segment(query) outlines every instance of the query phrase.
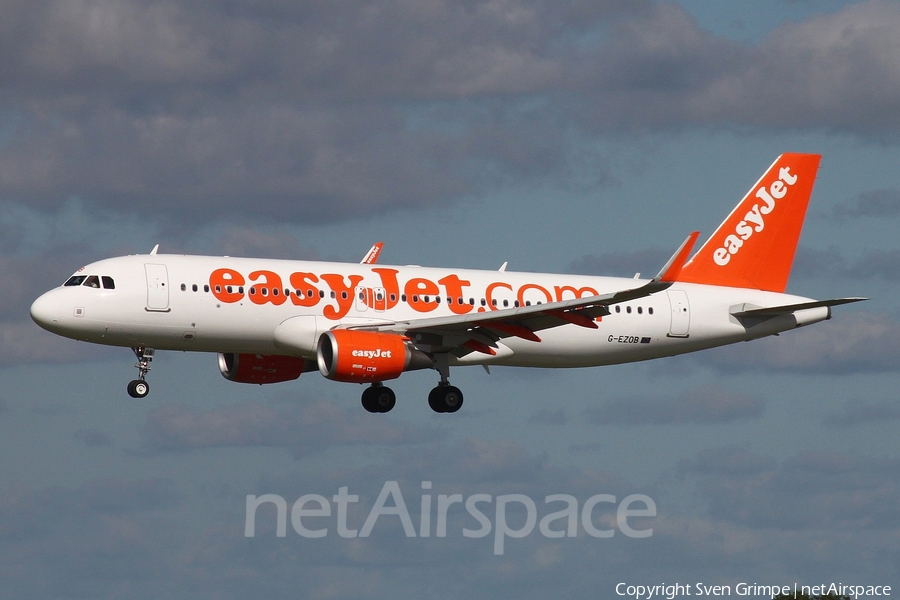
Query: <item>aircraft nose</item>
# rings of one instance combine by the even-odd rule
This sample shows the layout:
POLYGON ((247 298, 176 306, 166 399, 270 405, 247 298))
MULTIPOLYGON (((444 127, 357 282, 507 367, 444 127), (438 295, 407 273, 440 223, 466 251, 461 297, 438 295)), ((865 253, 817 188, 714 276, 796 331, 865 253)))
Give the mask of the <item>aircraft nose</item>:
POLYGON ((35 300, 31 306, 30 313, 32 320, 37 324, 43 328, 52 331, 59 323, 59 308, 52 292, 49 292, 42 295, 35 300))

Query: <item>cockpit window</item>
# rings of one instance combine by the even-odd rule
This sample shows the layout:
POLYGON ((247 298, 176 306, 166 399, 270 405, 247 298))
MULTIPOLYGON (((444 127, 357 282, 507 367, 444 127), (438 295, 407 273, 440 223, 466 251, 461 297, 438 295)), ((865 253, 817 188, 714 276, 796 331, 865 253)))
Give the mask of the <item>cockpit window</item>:
POLYGON ((64 286, 80 286, 88 276, 82 275, 74 275, 67 280, 64 284, 64 286))
POLYGON ((95 275, 91 275, 84 281, 83 285, 89 287, 100 288, 100 282, 99 277, 95 275))
POLYGON ((114 281, 111 277, 107 276, 102 276, 101 278, 102 280, 104 290, 105 289, 115 289, 115 285, 114 281))

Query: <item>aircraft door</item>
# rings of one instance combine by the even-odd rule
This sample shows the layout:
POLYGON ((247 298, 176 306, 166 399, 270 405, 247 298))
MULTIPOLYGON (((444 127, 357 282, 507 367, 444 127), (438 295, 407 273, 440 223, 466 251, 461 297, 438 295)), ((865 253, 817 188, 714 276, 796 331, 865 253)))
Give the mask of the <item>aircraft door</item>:
POLYGON ((385 312, 387 302, 385 288, 369 288, 362 286, 355 287, 356 305, 357 311, 362 312, 372 309, 376 312, 385 312))
POLYGON ((166 266, 161 264, 145 264, 145 268, 147 284, 147 311, 169 312, 169 302, 168 279, 166 266))
POLYGON ((689 337, 690 323, 690 314, 688 297, 685 291, 681 290, 668 290, 667 293, 669 299, 671 311, 671 317, 669 337, 685 338, 689 337))

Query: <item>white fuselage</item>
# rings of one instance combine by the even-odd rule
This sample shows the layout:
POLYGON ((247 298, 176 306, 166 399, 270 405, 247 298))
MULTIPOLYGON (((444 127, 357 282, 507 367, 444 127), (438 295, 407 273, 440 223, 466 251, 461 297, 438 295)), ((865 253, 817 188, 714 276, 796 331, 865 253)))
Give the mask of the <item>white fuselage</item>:
MULTIPOLYGON (((102 260, 82 268, 78 275, 106 277, 102 286, 70 285, 52 289, 34 302, 31 316, 46 329, 70 338, 107 345, 189 351, 292 355, 314 359, 316 336, 334 327, 385 323, 430 317, 461 315, 597 295, 640 286, 647 280, 586 276, 262 259, 169 255, 139 255, 102 260)), ((513 336, 499 340, 494 356, 476 351, 450 363, 551 367, 579 367, 622 363, 668 356, 761 337, 829 318, 828 307, 812 308, 755 323, 735 318, 731 313, 745 307, 768 307, 809 302, 807 298, 757 290, 675 282, 668 290, 611 307, 611 314, 598 319, 596 329, 570 324, 540 331, 540 342, 513 336)))

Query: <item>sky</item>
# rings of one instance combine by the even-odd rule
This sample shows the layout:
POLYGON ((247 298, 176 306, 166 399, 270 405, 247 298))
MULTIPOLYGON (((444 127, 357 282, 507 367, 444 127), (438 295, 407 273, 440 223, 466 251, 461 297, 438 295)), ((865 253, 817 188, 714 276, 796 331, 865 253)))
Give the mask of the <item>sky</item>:
MULTIPOLYGON (((900 586, 900 314, 893 299, 900 293, 900 3, 784 0, 732 4, 705 0, 378 0, 228 0, 0 0, 0 273, 5 297, 0 314, 0 596, 11 598, 479 598, 616 597, 616 584, 848 584, 900 586), (359 406, 359 386, 329 382, 314 372, 286 384, 247 387, 221 378, 213 355, 160 352, 152 364, 150 397, 134 401, 124 390, 135 373, 131 351, 91 346, 55 337, 30 322, 28 305, 84 264, 110 256, 148 252, 158 242, 161 252, 358 261, 376 240, 385 242, 381 263, 555 272, 616 275, 654 274, 690 231, 711 232, 782 151, 824 155, 787 291, 816 298, 866 296, 869 302, 836 308, 831 321, 751 343, 639 364, 568 370, 458 368, 450 376, 467 400, 456 415, 435 415, 424 400, 437 379, 434 372, 407 373, 393 384, 399 403, 389 415, 370 415, 359 406), (592 513, 614 536, 550 537, 535 529, 496 552, 499 501, 481 505, 494 529, 485 537, 465 537, 479 522, 459 504, 449 509, 446 538, 435 534, 439 495, 528 497, 535 502, 538 520, 564 506, 545 498, 568 494, 582 507, 598 493, 614 497, 592 513), (289 524, 280 538, 273 504, 258 509, 255 536, 245 536, 247 496, 280 495, 290 509, 301 496, 358 495, 346 518, 359 531, 389 482, 396 482, 418 531, 423 496, 431 500, 431 536, 407 537, 400 516, 384 513, 366 538, 338 536, 336 517, 305 517, 302 523, 329 529, 323 538, 303 537, 289 524), (626 521, 649 537, 626 536, 615 510, 633 494, 651 499, 656 514, 626 521)), ((510 501, 505 518, 513 531, 527 525, 527 505, 510 501)))

